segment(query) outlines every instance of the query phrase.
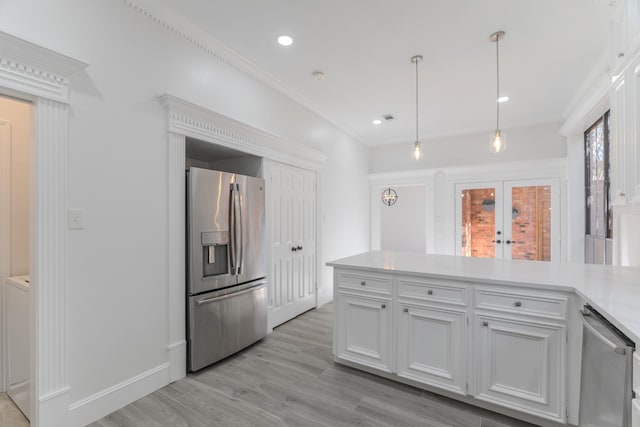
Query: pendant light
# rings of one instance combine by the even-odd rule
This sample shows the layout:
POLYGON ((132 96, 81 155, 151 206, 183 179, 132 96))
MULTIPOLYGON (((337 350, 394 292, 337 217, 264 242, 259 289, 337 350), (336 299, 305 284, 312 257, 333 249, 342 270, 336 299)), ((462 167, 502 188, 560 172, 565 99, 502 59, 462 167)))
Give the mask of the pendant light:
POLYGON ((490 35, 490 41, 496 43, 496 100, 495 98, 496 106, 496 127, 495 132, 491 135, 490 144, 490 149, 492 153, 498 153, 504 151, 506 148, 506 143, 501 131, 499 123, 500 111, 500 85, 499 62, 499 41, 503 39, 505 35, 505 31, 498 31, 490 35))
POLYGON ((422 159, 422 152, 419 138, 418 117, 419 119, 418 110, 418 63, 424 58, 420 55, 416 55, 411 58, 411 62, 415 63, 416 73, 416 138, 414 144, 414 148, 413 155, 416 161, 422 159))

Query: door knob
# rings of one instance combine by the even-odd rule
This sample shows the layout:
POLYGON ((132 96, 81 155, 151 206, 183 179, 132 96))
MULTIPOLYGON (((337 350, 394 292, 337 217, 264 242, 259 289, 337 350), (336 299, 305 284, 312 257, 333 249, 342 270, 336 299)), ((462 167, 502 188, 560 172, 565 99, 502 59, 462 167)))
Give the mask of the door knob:
POLYGON ((301 246, 297 246, 297 250, 301 250, 304 248, 301 246))
POLYGON ((488 321, 482 321, 482 326, 486 327, 490 324, 489 323, 488 321))
POLYGON ((296 252, 298 250, 297 247, 292 247, 291 250, 292 252, 296 252))
POLYGON ((404 309, 403 307, 403 312, 407 313, 408 311, 409 313, 409 309, 405 307, 404 309))
POLYGON ((499 239, 497 240, 492 240, 493 243, 496 243, 499 244, 503 242, 499 239))
POLYGON ((511 244, 513 242, 510 240, 505 240, 506 245, 507 244, 511 244))
POLYGON ((386 304, 382 303, 384 304, 381 304, 381 308, 384 309, 386 308, 386 304))

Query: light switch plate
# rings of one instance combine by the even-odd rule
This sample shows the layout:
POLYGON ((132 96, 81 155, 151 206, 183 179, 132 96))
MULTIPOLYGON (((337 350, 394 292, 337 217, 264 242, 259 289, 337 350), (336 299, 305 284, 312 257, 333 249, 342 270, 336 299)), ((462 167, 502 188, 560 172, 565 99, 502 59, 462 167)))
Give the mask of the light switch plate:
POLYGON ((84 213, 83 209, 68 208, 68 229, 84 229, 84 213))

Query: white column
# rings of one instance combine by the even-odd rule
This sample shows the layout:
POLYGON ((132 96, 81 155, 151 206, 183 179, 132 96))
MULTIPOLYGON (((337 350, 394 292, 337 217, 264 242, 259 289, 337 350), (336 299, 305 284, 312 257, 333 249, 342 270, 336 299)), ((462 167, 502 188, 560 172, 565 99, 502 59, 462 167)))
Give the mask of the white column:
POLYGON ((176 381, 186 375, 186 356, 185 293, 185 199, 186 191, 185 168, 185 135, 169 132, 168 150, 169 190, 168 200, 169 256, 168 268, 169 286, 168 299, 169 307, 169 347, 170 381, 176 381))
POLYGON ((31 220, 34 246, 32 246, 31 277, 35 284, 32 288, 32 307, 35 311, 36 326, 32 328, 35 338, 34 364, 32 379, 36 379, 35 385, 37 401, 32 403, 32 425, 57 427, 68 424, 68 370, 67 361, 66 282, 67 278, 66 219, 68 184, 68 104, 37 97, 35 124, 35 146, 33 164, 33 216, 31 220))

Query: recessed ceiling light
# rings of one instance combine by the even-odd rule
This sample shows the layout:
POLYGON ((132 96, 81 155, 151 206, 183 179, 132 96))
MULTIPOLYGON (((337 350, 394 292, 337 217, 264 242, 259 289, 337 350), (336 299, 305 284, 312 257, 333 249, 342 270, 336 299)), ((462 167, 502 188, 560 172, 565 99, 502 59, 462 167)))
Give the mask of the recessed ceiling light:
POLYGON ((382 124, 382 120, 378 119, 376 119, 372 121, 373 126, 374 125, 378 125, 382 124))
POLYGON ((502 103, 508 101, 509 99, 509 97, 507 96, 502 96, 497 99, 497 103, 498 102, 502 103))
POLYGON ((283 46, 289 46, 293 44, 293 38, 287 35, 282 35, 277 38, 278 43, 283 46))

